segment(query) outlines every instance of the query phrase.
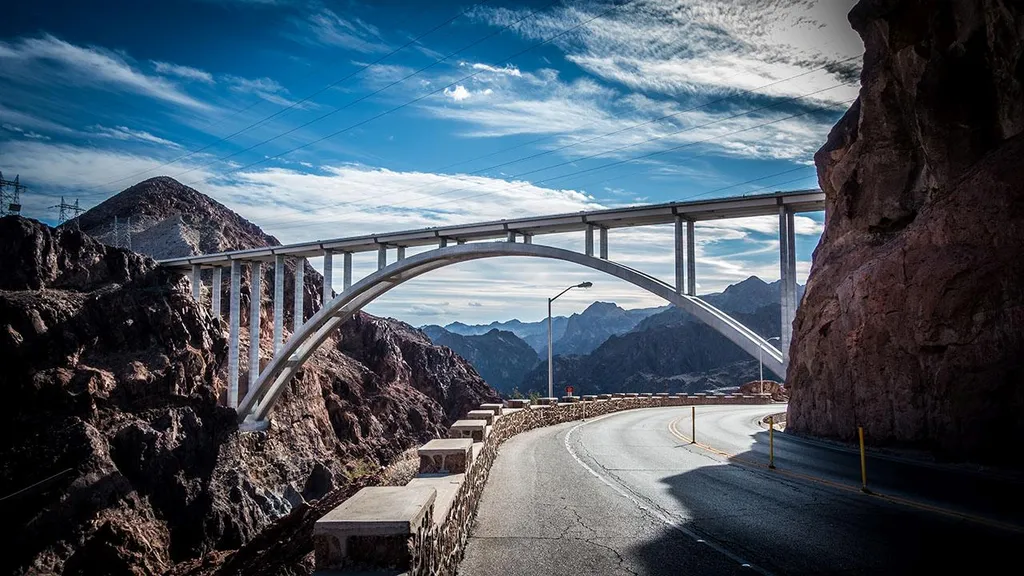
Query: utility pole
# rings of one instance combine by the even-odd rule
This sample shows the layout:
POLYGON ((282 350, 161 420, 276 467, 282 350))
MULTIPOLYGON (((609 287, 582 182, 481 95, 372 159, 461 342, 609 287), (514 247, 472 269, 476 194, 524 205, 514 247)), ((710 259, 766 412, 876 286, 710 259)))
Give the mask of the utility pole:
POLYGON ((131 237, 130 218, 126 219, 125 223, 122 225, 117 216, 114 217, 112 236, 112 245, 115 247, 131 250, 131 237))
POLYGON ((0 172, 0 217, 11 215, 19 215, 21 211, 20 194, 25 187, 19 183, 19 179, 20 175, 17 175, 13 181, 4 179, 2 172, 0 172))
POLYGON ((77 229, 78 225, 77 217, 84 211, 79 205, 79 201, 77 198, 74 204, 67 203, 62 195, 60 204, 49 207, 52 209, 59 209, 58 223, 58 227, 62 227, 67 222, 73 222, 72 228, 77 229))

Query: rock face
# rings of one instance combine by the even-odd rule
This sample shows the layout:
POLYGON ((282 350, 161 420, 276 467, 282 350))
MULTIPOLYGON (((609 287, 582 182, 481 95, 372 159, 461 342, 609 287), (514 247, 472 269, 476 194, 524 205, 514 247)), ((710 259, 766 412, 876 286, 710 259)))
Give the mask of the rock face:
POLYGON ((1024 7, 1019 3, 996 0, 948 2, 861 0, 848 17, 866 45, 860 97, 835 128, 816 157, 820 184, 827 197, 826 229, 815 254, 804 301, 797 314, 787 383, 790 393, 789 431, 850 439, 862 424, 871 443, 905 444, 937 451, 951 458, 1024 465, 1017 442, 1024 433, 1024 179, 1020 176, 1024 160, 1024 7))
POLYGON ((95 573, 97 567, 110 574, 160 573, 203 559, 214 564, 274 526, 278 518, 297 518, 288 512, 351 488, 401 451, 440 435, 462 409, 496 397, 466 362, 396 322, 363 316, 344 327, 346 335, 372 352, 354 360, 335 340, 322 346, 276 406, 266 433, 238 433, 235 412, 218 404, 226 373, 226 327, 191 299, 187 281, 171 275, 140 254, 103 245, 82 232, 50 228, 25 218, 5 217, 0 224, 0 359, 4 367, 0 380, 10 411, 0 424, 0 494, 13 496, 4 500, 4 519, 15 527, 0 563, 0 573, 95 573))
POLYGON ((537 352, 523 340, 511 332, 497 329, 493 329, 484 334, 466 336, 450 332, 439 326, 427 326, 420 328, 434 344, 450 348, 471 363, 489 385, 504 395, 509 395, 522 381, 525 374, 539 363, 537 352))

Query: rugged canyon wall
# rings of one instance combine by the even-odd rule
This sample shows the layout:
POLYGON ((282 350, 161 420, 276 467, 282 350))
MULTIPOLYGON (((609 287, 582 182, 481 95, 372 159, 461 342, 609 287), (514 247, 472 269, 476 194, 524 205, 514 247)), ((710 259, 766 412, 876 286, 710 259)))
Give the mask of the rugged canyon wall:
POLYGON ((9 412, 0 421, 0 493, 4 518, 15 529, 8 537, 0 565, 1 573, 127 574, 160 573, 183 566, 216 563, 273 528, 280 519, 313 521, 313 516, 290 513, 325 498, 336 498, 403 450, 439 436, 461 408, 496 397, 469 365, 448 350, 408 334, 403 324, 366 316, 344 329, 353 340, 368 343, 387 338, 358 360, 346 354, 336 340, 321 348, 277 404, 267 433, 238 433, 235 412, 218 404, 226 373, 226 325, 192 300, 187 281, 156 267, 155 261, 136 253, 103 245, 82 232, 51 228, 22 217, 0 218, 0 386, 9 412))
POLYGON ((827 195, 826 228, 815 254, 806 292, 796 318, 787 384, 791 392, 788 426, 794 432, 851 439, 862 424, 870 444, 901 444, 933 450, 950 458, 1024 465, 1018 445, 1024 430, 1024 210, 1024 7, 1018 1, 966 0, 954 2, 862 0, 848 16, 866 47, 860 98, 833 130, 815 158, 821 187, 827 195))

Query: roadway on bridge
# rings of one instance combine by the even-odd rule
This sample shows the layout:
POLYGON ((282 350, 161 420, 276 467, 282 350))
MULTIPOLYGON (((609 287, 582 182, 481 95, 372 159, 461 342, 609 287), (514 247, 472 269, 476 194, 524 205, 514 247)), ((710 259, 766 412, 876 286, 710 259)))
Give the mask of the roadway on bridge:
POLYGON ((1024 531, 1007 529, 1006 524, 1024 526, 1019 483, 929 466, 919 466, 886 457, 868 458, 869 480, 877 490, 949 511, 939 512, 860 493, 858 455, 848 449, 776 435, 776 471, 767 470, 767 432, 756 423, 763 416, 781 410, 778 406, 710 406, 697 408, 697 446, 689 444, 690 408, 663 408, 629 411, 596 419, 539 429, 514 437, 504 444, 491 472, 459 574, 465 576, 555 574, 832 574, 946 572, 957 566, 976 572, 1019 570, 1024 531), (956 513, 976 514, 992 521, 967 520, 956 513))

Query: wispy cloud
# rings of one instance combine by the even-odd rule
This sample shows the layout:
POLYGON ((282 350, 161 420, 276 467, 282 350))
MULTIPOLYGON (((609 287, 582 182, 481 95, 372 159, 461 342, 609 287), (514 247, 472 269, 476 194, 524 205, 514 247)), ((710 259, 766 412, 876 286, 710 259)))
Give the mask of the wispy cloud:
POLYGON ((232 92, 251 94, 255 95, 269 102, 283 106, 290 106, 296 102, 283 96, 288 94, 288 90, 276 81, 267 77, 252 79, 228 75, 223 78, 230 86, 232 92))
POLYGON ((208 84, 214 84, 214 79, 211 73, 192 67, 157 61, 153 61, 154 70, 160 74, 176 76, 183 79, 191 81, 196 81, 208 84))
POLYGON ((175 142, 154 135, 144 130, 134 130, 125 126, 107 127, 98 125, 93 128, 95 133, 107 138, 125 141, 136 141, 179 149, 183 147, 175 142))
POLYGON ((14 42, 0 42, 0 76, 25 84, 59 84, 123 90, 194 109, 207 110, 211 107, 186 93, 168 79, 143 73, 130 63, 120 54, 96 47, 81 47, 49 35, 36 38, 24 38, 14 42))
POLYGON ((303 28, 302 39, 311 39, 320 44, 339 47, 363 53, 385 52, 391 49, 381 38, 379 30, 375 27, 357 18, 343 18, 331 10, 326 8, 316 13, 312 14, 298 24, 303 28))

